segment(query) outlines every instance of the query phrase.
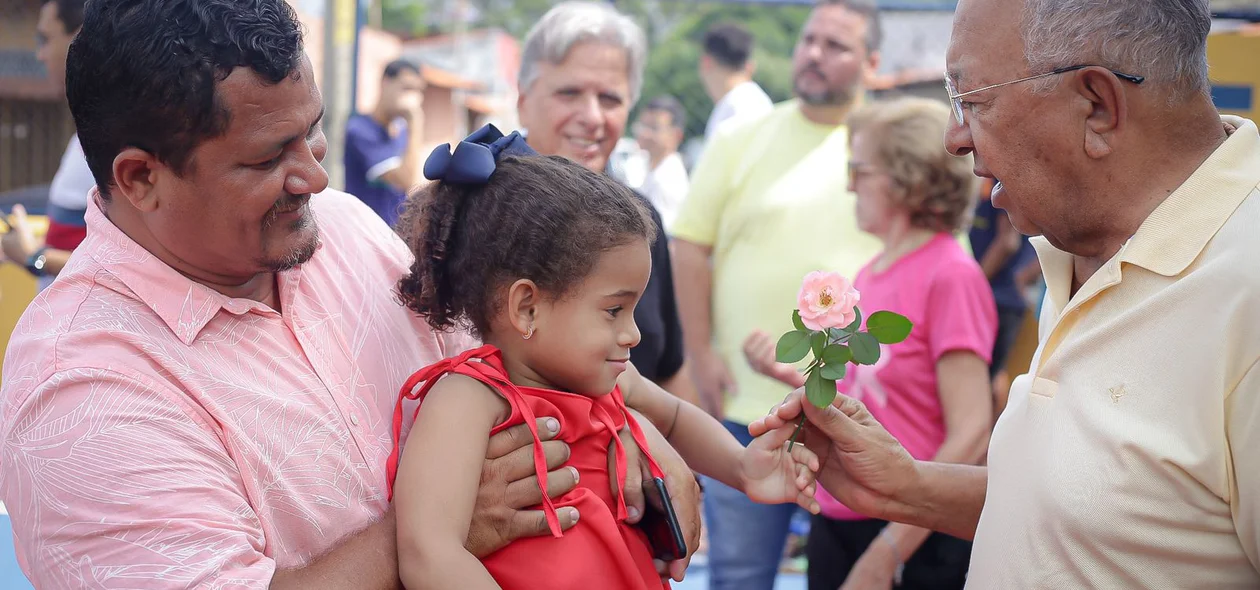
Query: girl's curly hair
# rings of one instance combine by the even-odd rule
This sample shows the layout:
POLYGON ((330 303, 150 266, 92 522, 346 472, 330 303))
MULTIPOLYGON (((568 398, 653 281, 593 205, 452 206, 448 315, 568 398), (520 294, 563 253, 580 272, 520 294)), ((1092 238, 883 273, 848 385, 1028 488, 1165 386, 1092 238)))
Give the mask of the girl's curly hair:
POLYGON ((519 279, 531 279, 550 297, 561 297, 590 274, 602 252, 634 241, 654 239, 655 228, 643 200, 618 182, 557 156, 510 156, 501 158, 488 182, 477 186, 434 182, 410 196, 397 227, 415 257, 409 274, 398 282, 400 302, 424 317, 435 330, 445 331, 458 327, 469 327, 478 338, 487 335, 502 288, 519 279))

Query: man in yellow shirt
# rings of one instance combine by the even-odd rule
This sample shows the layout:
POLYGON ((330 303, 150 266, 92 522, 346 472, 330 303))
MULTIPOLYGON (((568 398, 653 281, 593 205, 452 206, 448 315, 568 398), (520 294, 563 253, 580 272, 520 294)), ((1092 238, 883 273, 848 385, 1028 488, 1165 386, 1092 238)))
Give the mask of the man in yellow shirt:
MULTIPOLYGON (((993 197, 1020 231, 1033 235, 1048 286, 1031 373, 1017 378, 993 433, 987 468, 916 462, 855 401, 842 397, 835 407, 806 411, 830 443, 821 485, 857 511, 975 539, 968 587, 987 589, 1133 588, 1260 589, 1260 265, 1260 132, 1253 121, 1218 114, 1210 99, 1205 52, 1210 22, 1209 0, 1162 2, 1143 0, 961 0, 957 10, 948 61, 949 89, 957 122, 945 136, 953 154, 974 153, 977 173, 1002 180, 993 197)), ((799 393, 753 431, 799 414, 799 393)))
MULTIPOLYGON (((687 351, 697 366, 693 374, 707 410, 722 418, 736 436, 748 442, 747 424, 788 393, 787 387, 755 373, 742 358, 741 345, 756 330, 777 334, 791 329, 791 314, 802 278, 813 270, 834 270, 851 277, 880 249, 879 241, 858 231, 854 217, 854 196, 847 191, 847 130, 841 123, 863 92, 862 80, 876 70, 881 33, 874 0, 826 0, 818 2, 804 27, 794 53, 795 99, 779 105, 769 114, 721 129, 709 145, 693 173, 691 190, 674 225, 676 273, 687 351)), ((772 587, 793 511, 791 506, 758 506, 737 492, 716 482, 706 482, 705 498, 713 589, 767 590, 772 587)))

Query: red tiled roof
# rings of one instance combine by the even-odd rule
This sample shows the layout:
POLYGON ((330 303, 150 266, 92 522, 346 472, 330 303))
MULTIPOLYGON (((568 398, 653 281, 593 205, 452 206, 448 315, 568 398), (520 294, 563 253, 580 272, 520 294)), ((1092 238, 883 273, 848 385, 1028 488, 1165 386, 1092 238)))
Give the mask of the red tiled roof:
POLYGON ((455 73, 440 69, 424 64, 421 68, 422 72, 422 77, 427 84, 444 88, 470 90, 480 90, 483 86, 476 81, 462 77, 455 73))

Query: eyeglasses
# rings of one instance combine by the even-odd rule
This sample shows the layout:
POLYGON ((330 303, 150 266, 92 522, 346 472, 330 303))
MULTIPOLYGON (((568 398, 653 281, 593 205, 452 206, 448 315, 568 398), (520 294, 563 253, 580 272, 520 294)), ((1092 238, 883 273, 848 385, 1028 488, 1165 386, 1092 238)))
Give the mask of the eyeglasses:
MULTIPOLYGON (((1099 67, 1087 64, 1083 64, 1059 68, 1045 73, 1006 82, 991 85, 961 93, 959 93, 952 79, 947 75, 944 80, 945 87, 950 100, 950 106, 956 121, 961 125, 965 123, 963 106, 961 98, 983 91, 1047 77, 1090 67, 1099 67)), ((1127 74, 1108 69, 1112 74, 1121 79, 1136 84, 1143 84, 1145 76, 1127 74)))
POLYGON ((847 164, 849 172, 861 175, 879 174, 879 170, 873 165, 868 163, 855 160, 849 160, 847 164))
POLYGON ((853 160, 849 160, 847 167, 849 179, 851 183, 855 183, 862 178, 866 177, 887 175, 887 173, 881 169, 871 164, 866 163, 853 160))

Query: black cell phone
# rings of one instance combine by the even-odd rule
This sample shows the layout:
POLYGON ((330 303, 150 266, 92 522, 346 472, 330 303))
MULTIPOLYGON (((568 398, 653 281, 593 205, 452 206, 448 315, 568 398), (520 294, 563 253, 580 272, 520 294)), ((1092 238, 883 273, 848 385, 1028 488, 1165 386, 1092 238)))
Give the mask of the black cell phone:
POLYGON ((646 533, 655 558, 668 562, 683 559, 688 553, 682 530, 663 479, 658 477, 653 479, 646 487, 645 511, 639 525, 646 533))

